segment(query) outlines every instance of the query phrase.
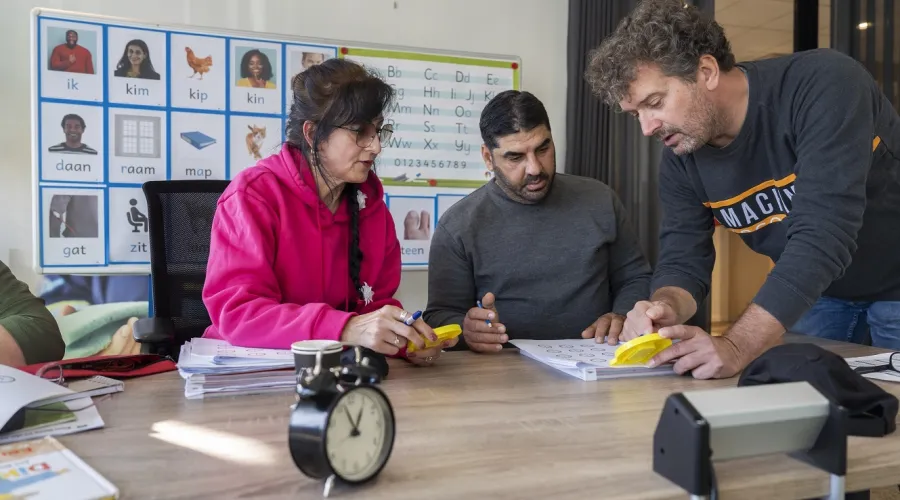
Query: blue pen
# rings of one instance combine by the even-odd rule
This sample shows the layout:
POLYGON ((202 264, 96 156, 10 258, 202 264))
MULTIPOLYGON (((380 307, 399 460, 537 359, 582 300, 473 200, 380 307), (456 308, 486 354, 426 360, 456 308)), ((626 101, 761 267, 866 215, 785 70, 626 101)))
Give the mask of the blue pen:
MULTIPOLYGON (((478 307, 480 308, 484 308, 482 303, 479 299, 477 302, 478 307)), ((489 320, 485 320, 488 325, 491 325, 491 321, 489 320)))
POLYGON ((421 317, 422 313, 422 311, 416 311, 416 312, 412 314, 413 315, 409 317, 403 322, 408 326, 412 326, 412 325, 415 321, 421 317))

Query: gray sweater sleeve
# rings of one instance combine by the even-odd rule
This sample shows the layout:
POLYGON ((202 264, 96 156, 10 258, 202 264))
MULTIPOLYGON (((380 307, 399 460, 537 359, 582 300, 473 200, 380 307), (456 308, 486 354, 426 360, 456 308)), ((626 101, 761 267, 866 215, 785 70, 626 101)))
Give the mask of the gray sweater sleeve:
POLYGON ((612 312, 625 316, 633 307, 637 301, 648 299, 651 268, 639 244, 626 211, 618 196, 611 190, 616 220, 616 226, 617 238, 610 248, 609 265, 611 291, 613 298, 612 312))
POLYGON ((712 212, 697 195, 689 181, 684 167, 673 153, 667 150, 663 154, 659 175, 659 192, 663 213, 659 236, 659 256, 650 287, 651 296, 658 289, 669 286, 681 288, 690 293, 698 305, 702 304, 709 292, 712 272, 715 260, 715 251, 712 238, 714 229, 712 212))
POLYGON ((427 324, 434 328, 450 324, 457 324, 461 326, 467 311, 477 304, 473 268, 467 257, 460 239, 446 229, 446 224, 438 223, 430 247, 428 279, 428 303, 423 318, 427 324))

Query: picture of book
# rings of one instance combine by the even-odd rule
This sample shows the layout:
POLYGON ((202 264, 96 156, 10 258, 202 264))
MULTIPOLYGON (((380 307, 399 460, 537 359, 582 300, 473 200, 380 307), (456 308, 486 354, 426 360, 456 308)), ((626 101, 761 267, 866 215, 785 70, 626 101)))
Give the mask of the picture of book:
POLYGON ((180 137, 188 143, 197 149, 200 150, 216 143, 217 140, 199 131, 192 131, 190 132, 181 132, 180 137))

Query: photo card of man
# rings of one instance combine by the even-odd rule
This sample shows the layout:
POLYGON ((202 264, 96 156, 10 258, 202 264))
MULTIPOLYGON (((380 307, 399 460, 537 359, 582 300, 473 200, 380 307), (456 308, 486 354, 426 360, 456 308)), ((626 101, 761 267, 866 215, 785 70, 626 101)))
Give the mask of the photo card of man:
POLYGON ((312 66, 320 64, 327 60, 337 56, 337 47, 332 46, 286 44, 286 55, 287 75, 286 83, 284 91, 284 114, 289 114, 291 103, 293 97, 292 93, 291 84, 294 76, 300 72, 312 66))
POLYGON ((83 183, 104 183, 104 144, 103 137, 104 121, 103 108, 96 105, 81 105, 66 103, 45 102, 40 105, 40 139, 38 155, 40 162, 40 180, 45 181, 78 182, 83 183))
POLYGON ((95 188, 55 187, 41 187, 40 192, 40 207, 42 234, 42 258, 44 266, 97 265, 106 263, 105 230, 105 209, 104 190, 95 188))
POLYGON ((256 164, 260 160, 266 157, 279 152, 279 147, 282 142, 282 134, 283 122, 281 118, 232 115, 230 119, 230 167, 229 178, 232 179, 241 171, 256 164))
POLYGON ((267 114, 282 114, 281 76, 282 64, 280 63, 282 51, 280 44, 249 40, 230 39, 231 61, 231 111, 267 114))
POLYGON ((122 108, 109 108, 109 125, 109 182, 140 185, 149 180, 165 180, 167 176, 167 132, 165 112, 122 108))
POLYGON ((109 101, 113 103, 146 105, 164 107, 167 101, 166 88, 166 34, 160 31, 128 28, 110 27, 107 31, 107 84, 109 88, 109 101))
POLYGON ((217 37, 181 34, 170 34, 170 58, 171 64, 170 87, 172 107, 225 111, 226 107, 226 39, 217 37))
POLYGON ((433 233, 435 206, 435 198, 427 196, 388 195, 388 207, 394 221, 397 236, 400 241, 401 251, 401 263, 406 264, 427 264, 431 238, 433 233))
POLYGON ((106 212, 108 218, 107 222, 109 229, 109 262, 118 264, 133 263, 149 263, 150 258, 149 245, 149 223, 146 198, 140 187, 109 187, 109 208, 106 212))
POLYGON ((45 19, 41 18, 39 22, 39 54, 40 90, 41 96, 47 98, 67 99, 100 102, 103 98, 102 59, 103 34, 100 26, 67 21, 45 19))
POLYGON ((171 179, 217 179, 226 180, 226 118, 225 114, 172 112, 171 119, 171 179))

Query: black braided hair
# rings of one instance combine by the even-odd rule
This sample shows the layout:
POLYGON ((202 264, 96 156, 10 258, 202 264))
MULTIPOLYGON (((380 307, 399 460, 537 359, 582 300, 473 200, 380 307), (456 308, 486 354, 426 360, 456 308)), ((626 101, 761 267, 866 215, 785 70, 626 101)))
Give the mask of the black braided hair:
POLYGON ((359 211, 360 209, 357 197, 359 190, 358 185, 349 183, 345 187, 343 195, 347 197, 348 209, 350 220, 349 266, 350 276, 360 298, 364 298, 362 292, 362 284, 360 278, 361 265, 363 257, 363 253, 360 247, 359 240, 359 211))

